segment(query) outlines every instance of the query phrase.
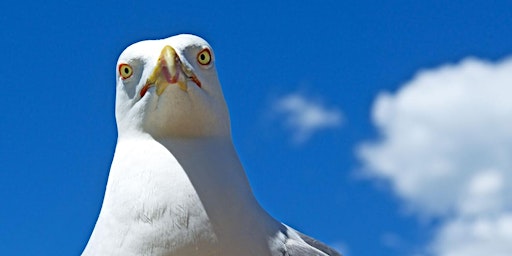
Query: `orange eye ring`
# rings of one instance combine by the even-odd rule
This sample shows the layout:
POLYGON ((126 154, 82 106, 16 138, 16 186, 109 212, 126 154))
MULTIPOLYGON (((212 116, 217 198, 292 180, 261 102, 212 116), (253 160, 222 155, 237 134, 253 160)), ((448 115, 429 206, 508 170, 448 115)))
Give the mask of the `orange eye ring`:
POLYGON ((205 48, 207 49, 204 49, 197 54, 197 60, 199 64, 203 65, 207 65, 211 63, 212 59, 211 53, 209 49, 205 48))
POLYGON ((119 65, 118 70, 120 75, 123 80, 128 78, 132 76, 133 74, 133 68, 128 64, 124 63, 119 65))

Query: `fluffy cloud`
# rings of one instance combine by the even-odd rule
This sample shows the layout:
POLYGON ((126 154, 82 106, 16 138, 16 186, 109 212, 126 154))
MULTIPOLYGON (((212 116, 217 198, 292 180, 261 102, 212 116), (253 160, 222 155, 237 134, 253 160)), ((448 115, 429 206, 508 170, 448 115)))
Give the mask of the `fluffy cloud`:
POLYGON ((285 96, 277 100, 274 105, 274 110, 283 120, 284 125, 289 129, 293 131, 293 140, 297 143, 302 143, 309 139, 313 134, 321 130, 338 127, 342 122, 342 115, 341 111, 335 108, 327 108, 320 101, 315 101, 297 93, 293 93, 285 96))
POLYGON ((483 255, 502 256, 509 256, 512 251, 512 214, 509 212, 494 216, 483 216, 476 218, 469 218, 461 217, 447 221, 440 229, 435 240, 432 244, 431 252, 433 255, 454 256, 479 256, 483 255))
POLYGON ((377 142, 363 143, 358 149, 358 155, 364 163, 364 169, 368 175, 388 181, 395 193, 405 200, 408 206, 420 215, 443 218, 430 249, 432 254, 441 256, 476 255, 509 255, 512 250, 511 222, 512 210, 512 59, 491 63, 475 59, 467 59, 456 65, 448 65, 434 70, 421 72, 395 94, 383 93, 378 96, 373 109, 373 121, 382 136, 377 142))

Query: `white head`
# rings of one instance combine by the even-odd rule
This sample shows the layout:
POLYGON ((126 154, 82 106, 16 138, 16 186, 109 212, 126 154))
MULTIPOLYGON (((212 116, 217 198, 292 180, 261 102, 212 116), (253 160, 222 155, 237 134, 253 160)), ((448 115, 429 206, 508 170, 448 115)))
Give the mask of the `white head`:
POLYGON ((183 34, 160 40, 151 40, 138 42, 126 48, 120 56, 117 65, 116 117, 118 132, 120 137, 136 133, 146 133, 154 137, 199 137, 224 136, 231 137, 229 115, 215 67, 215 58, 212 49, 208 43, 200 37, 183 34))

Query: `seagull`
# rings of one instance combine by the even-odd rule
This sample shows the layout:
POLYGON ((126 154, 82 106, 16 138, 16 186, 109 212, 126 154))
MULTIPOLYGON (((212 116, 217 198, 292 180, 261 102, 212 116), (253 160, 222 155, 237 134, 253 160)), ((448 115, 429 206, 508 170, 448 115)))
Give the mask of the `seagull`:
POLYGON ((118 137, 101 210, 92 234, 82 254, 86 256, 131 255, 186 256, 241 256, 341 256, 338 252, 324 244, 295 230, 271 217, 259 204, 253 194, 247 178, 232 141, 229 115, 215 67, 215 55, 210 45, 203 39, 195 35, 183 34, 159 40, 147 40, 136 43, 126 48, 119 57, 116 72, 116 102, 115 111, 118 133, 118 137))

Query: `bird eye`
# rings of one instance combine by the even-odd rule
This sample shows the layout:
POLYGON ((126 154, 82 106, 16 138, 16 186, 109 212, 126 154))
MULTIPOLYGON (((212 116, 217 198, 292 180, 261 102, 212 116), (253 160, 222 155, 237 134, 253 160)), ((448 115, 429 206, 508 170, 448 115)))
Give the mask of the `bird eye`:
POLYGON ((132 76, 133 72, 133 68, 128 64, 120 64, 119 67, 119 73, 122 78, 122 79, 126 79, 132 76))
POLYGON ((198 53, 197 57, 197 61, 202 65, 206 65, 210 64, 211 60, 211 54, 209 49, 204 49, 198 53))

